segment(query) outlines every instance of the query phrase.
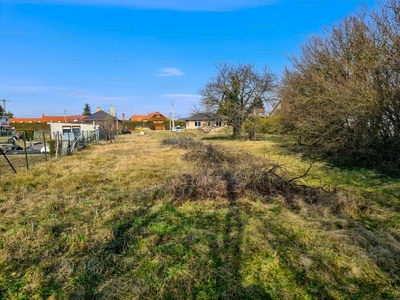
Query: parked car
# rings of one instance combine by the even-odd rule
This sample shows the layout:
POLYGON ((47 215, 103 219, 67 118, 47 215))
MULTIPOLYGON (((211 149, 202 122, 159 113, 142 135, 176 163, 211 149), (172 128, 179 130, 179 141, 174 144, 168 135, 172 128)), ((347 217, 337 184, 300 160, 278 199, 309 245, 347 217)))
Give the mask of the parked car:
POLYGON ((182 131, 182 127, 180 126, 177 126, 171 130, 174 131, 178 132, 182 131))
POLYGON ((44 152, 49 153, 50 153, 50 147, 48 146, 44 147, 42 147, 40 151, 42 153, 46 153, 44 152))

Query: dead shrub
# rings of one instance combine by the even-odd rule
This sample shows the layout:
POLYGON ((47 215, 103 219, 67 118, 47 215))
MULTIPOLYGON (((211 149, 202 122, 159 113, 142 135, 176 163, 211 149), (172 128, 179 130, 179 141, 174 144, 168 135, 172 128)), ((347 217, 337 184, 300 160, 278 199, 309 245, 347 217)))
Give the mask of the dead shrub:
POLYGON ((231 152, 230 153, 225 150, 221 149, 221 147, 210 145, 201 144, 200 146, 193 149, 185 154, 182 159, 185 160, 191 161, 205 165, 213 164, 220 165, 225 163, 230 164, 236 164, 241 162, 242 158, 241 156, 231 152))
POLYGON ((202 142, 194 140, 193 138, 189 137, 182 137, 178 138, 172 138, 164 139, 161 141, 161 145, 164 146, 172 146, 177 148, 186 149, 192 149, 200 145, 204 145, 202 142))
POLYGON ((212 199, 227 198, 226 185, 221 178, 221 176, 215 176, 215 174, 200 173, 198 174, 184 174, 183 176, 169 180, 167 184, 163 188, 167 189, 175 197, 179 199, 212 199))
POLYGON ((293 208, 298 208, 306 205, 327 208, 333 213, 340 214, 350 214, 358 211, 355 199, 346 194, 328 187, 312 187, 305 184, 300 180, 306 176, 312 165, 303 175, 293 178, 279 165, 263 161, 248 154, 233 152, 222 147, 195 141, 190 138, 176 138, 163 141, 162 145, 170 145, 190 150, 183 156, 184 160, 195 162, 198 168, 196 174, 187 174, 170 180, 159 188, 165 191, 176 199, 184 201, 190 199, 194 200, 227 198, 231 200, 241 197, 260 198, 270 201, 278 197, 283 198, 286 205, 293 208))

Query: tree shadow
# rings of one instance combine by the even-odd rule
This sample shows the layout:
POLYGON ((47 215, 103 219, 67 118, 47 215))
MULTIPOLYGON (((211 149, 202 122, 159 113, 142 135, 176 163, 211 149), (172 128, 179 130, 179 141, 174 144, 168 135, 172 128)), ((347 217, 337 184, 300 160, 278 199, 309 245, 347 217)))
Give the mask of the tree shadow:
POLYGON ((235 140, 235 138, 230 135, 222 136, 223 135, 219 136, 212 136, 202 137, 201 140, 235 140))
POLYGON ((103 224, 110 229, 111 238, 106 242, 98 244, 95 250, 83 261, 82 266, 98 263, 101 268, 95 268, 85 267, 76 269, 73 275, 72 285, 68 295, 73 299, 100 299, 104 298, 103 292, 100 288, 102 284, 115 274, 121 271, 122 265, 118 262, 117 258, 124 257, 132 244, 132 229, 135 227, 144 228, 158 216, 158 213, 154 214, 150 213, 154 203, 153 199, 149 199, 148 195, 140 195, 136 195, 138 202, 141 206, 137 209, 131 210, 120 209, 110 220, 103 224), (142 196, 144 199, 138 199, 142 196))
POLYGON ((237 202, 237 198, 235 192, 236 179, 232 173, 227 171, 222 178, 226 181, 226 186, 229 204, 229 208, 225 218, 221 225, 219 232, 215 232, 214 236, 209 245, 211 258, 214 264, 215 274, 214 279, 216 291, 219 299, 272 299, 270 295, 261 288, 255 285, 251 285, 243 286, 243 279, 241 273, 241 266, 243 261, 241 247, 243 240, 244 223, 241 217, 240 207, 237 202))

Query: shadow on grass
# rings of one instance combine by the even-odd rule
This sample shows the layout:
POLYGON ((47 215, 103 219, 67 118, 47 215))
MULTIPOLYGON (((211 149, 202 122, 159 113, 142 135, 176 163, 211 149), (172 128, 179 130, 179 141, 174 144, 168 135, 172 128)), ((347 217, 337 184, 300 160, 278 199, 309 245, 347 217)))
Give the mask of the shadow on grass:
POLYGON ((224 175, 223 179, 226 181, 226 185, 229 204, 229 209, 223 222, 220 227, 219 232, 215 232, 214 236, 209 245, 211 258, 215 269, 215 278, 214 278, 218 299, 272 299, 271 296, 260 287, 253 285, 242 286, 243 279, 241 275, 242 255, 241 249, 243 238, 244 225, 241 216, 241 211, 237 204, 237 198, 235 194, 235 178, 228 170, 224 175))
MULTIPOLYGON (((100 299, 109 298, 109 294, 100 287, 111 278, 117 277, 121 275, 125 267, 123 263, 126 253, 136 238, 132 231, 134 227, 144 228, 155 219, 158 217, 158 213, 152 215, 151 210, 154 204, 153 198, 143 194, 144 198, 140 200, 140 195, 136 195, 133 200, 135 204, 141 206, 138 208, 132 205, 132 210, 124 208, 115 209, 113 218, 104 224, 105 229, 111 227, 110 234, 108 238, 108 242, 96 244, 94 248, 85 255, 82 252, 83 257, 80 267, 76 268, 71 276, 71 288, 68 292, 68 298, 75 299, 100 299)), ((123 299, 116 296, 116 299, 123 299)))
POLYGON ((230 135, 222 135, 218 136, 206 136, 201 138, 201 140, 236 140, 230 135))

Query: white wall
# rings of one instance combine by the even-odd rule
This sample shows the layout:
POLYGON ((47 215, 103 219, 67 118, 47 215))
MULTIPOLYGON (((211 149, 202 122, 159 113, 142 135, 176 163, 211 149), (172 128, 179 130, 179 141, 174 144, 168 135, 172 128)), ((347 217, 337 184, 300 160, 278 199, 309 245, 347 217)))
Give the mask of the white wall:
POLYGON ((69 128, 73 129, 74 128, 80 128, 80 133, 86 132, 90 132, 95 130, 99 128, 99 125, 80 123, 56 123, 50 122, 46 124, 50 124, 51 135, 52 139, 55 139, 57 133, 61 134, 62 136, 63 132, 63 129, 69 128))

